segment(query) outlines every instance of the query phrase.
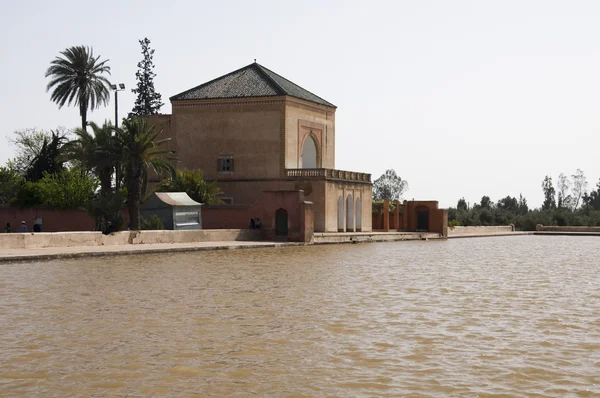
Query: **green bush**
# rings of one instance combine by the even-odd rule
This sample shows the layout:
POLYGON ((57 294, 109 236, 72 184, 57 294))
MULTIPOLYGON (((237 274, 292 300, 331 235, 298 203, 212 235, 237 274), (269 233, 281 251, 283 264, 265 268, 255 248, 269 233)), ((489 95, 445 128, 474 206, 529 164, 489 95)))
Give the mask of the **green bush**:
POLYGON ((451 227, 461 226, 461 224, 459 220, 457 219, 453 219, 448 222, 448 226, 451 227))
POLYGON ((117 230, 121 230, 123 226, 124 222, 122 211, 125 207, 125 200, 127 196, 127 190, 123 188, 119 191, 103 194, 99 193, 87 204, 86 209, 89 215, 94 218, 98 230, 100 230, 100 220, 104 220, 105 225, 109 222, 116 227, 117 230))
POLYGON ((11 206, 25 207, 44 206, 51 208, 64 210, 80 208, 88 203, 92 199, 98 184, 96 179, 85 174, 78 170, 66 169, 58 173, 50 174, 44 172, 42 177, 39 181, 35 182, 30 181, 21 186, 14 199, 10 201, 11 206))
POLYGON ((164 226, 163 222, 159 217, 155 215, 151 215, 150 217, 144 218, 141 219, 141 230, 164 230, 164 226))
MULTIPOLYGON (((380 210, 383 210, 384 202, 383 200, 372 200, 372 213, 374 214, 378 214, 380 210)), ((389 203, 389 213, 392 215, 396 206, 395 205, 391 200, 389 203)), ((400 214, 403 214, 403 207, 404 206, 400 205, 400 214)))

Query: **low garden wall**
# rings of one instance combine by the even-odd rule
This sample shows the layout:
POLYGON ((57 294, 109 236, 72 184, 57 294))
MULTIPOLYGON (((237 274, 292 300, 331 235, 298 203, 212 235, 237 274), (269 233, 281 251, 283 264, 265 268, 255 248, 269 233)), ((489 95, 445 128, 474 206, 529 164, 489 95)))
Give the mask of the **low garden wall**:
POLYGON ((600 227, 588 226, 544 226, 539 223, 536 227, 536 231, 559 232, 582 232, 580 233, 595 232, 600 233, 600 227))
POLYGON ((507 233, 514 232, 514 225, 510 225, 506 226, 460 226, 448 227, 448 236, 469 235, 479 235, 494 234, 507 233))
POLYGON ((229 229, 225 230, 193 230, 173 231, 169 230, 153 231, 125 231, 104 235, 100 232, 89 232, 21 233, 0 234, 0 249, 30 249, 83 246, 107 246, 137 244, 177 243, 240 241, 256 241, 261 240, 260 231, 244 229, 229 229))
POLYGON ((95 227, 94 219, 88 215, 86 211, 82 210, 55 210, 40 208, 24 208, 0 207, 0 232, 3 232, 7 222, 11 224, 12 228, 16 231, 21 222, 25 221, 29 231, 31 231, 35 220, 41 217, 42 221, 42 231, 49 232, 80 231, 93 231, 95 227))

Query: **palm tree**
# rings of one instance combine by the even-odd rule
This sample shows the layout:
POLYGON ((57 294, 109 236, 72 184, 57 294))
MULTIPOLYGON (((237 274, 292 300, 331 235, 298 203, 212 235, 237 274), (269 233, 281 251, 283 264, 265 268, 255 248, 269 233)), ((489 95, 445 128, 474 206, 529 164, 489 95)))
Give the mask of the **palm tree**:
POLYGON ((127 190, 127 201, 131 230, 138 230, 140 226, 139 206, 142 196, 142 187, 146 185, 149 170, 159 175, 166 173, 174 174, 175 151, 159 147, 171 139, 156 140, 162 130, 155 131, 155 126, 149 126, 146 119, 141 117, 134 117, 130 119, 124 119, 121 128, 115 129, 118 146, 121 150, 121 163, 125 172, 125 183, 127 190))
POLYGON ((116 165, 119 160, 120 150, 117 146, 117 141, 113 135, 113 127, 111 123, 107 121, 100 127, 94 122, 89 123, 92 129, 93 134, 90 134, 87 130, 79 128, 74 131, 76 139, 70 141, 62 147, 63 158, 80 163, 86 171, 92 171, 100 181, 101 195, 108 195, 112 190, 112 176, 116 165))
POLYGON ((43 143, 37 155, 32 160, 26 170, 25 176, 28 181, 36 182, 43 178, 44 173, 52 174, 60 172, 64 169, 64 161, 61 157, 63 142, 67 140, 65 136, 57 132, 51 131, 51 137, 44 137, 43 143))
POLYGON ((208 204, 222 204, 223 200, 218 196, 223 193, 215 181, 208 182, 204 178, 204 173, 200 170, 177 170, 172 179, 164 179, 157 188, 157 191, 168 192, 186 192, 190 198, 198 202, 208 204))
POLYGON ((51 66, 46 70, 45 77, 52 78, 47 86, 47 92, 52 89, 51 100, 61 108, 66 102, 69 106, 73 103, 79 107, 82 121, 82 129, 86 130, 88 109, 92 110, 108 102, 110 95, 109 89, 110 82, 101 74, 106 73, 110 74, 110 67, 106 64, 109 60, 99 61, 100 56, 94 58, 92 48, 83 46, 73 46, 61 52, 63 57, 57 57, 51 62, 51 66))

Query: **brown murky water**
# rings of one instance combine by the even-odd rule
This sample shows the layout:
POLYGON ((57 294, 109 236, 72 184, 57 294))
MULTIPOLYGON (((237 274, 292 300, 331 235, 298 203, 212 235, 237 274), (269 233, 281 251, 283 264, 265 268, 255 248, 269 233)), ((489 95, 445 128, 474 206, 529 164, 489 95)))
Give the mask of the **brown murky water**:
POLYGON ((439 241, 331 246, 139 256, 0 265, 0 396, 120 396, 135 397, 158 396, 265 396, 288 397, 319 396, 555 396, 600 396, 600 238, 530 236, 439 241))

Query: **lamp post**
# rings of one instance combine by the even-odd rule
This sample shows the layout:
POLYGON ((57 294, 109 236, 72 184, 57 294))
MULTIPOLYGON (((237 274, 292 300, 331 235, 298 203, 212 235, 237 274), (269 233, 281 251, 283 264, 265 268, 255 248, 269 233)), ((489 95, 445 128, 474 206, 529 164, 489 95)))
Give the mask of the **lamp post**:
POLYGON ((111 84, 111 89, 115 91, 115 128, 118 128, 118 92, 121 91, 125 90, 125 86, 123 83, 119 83, 118 88, 116 84, 111 84))

